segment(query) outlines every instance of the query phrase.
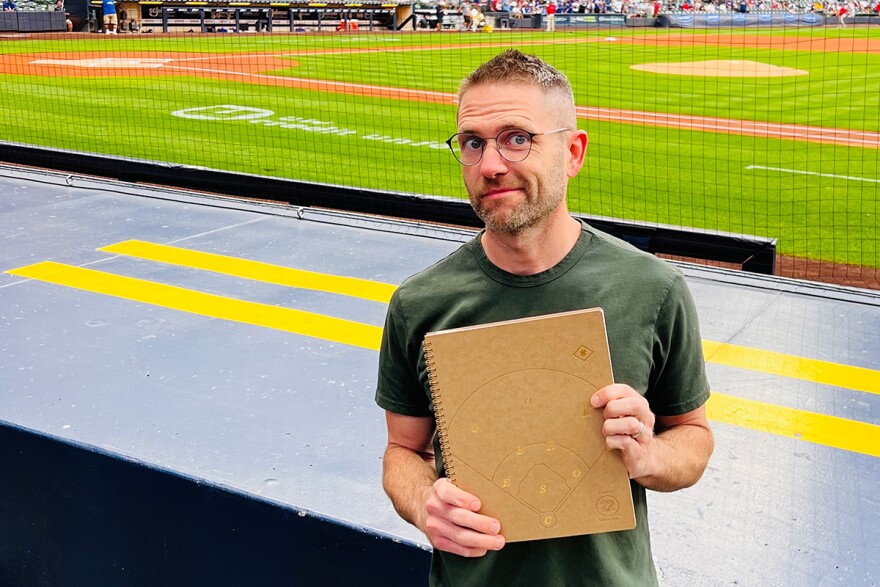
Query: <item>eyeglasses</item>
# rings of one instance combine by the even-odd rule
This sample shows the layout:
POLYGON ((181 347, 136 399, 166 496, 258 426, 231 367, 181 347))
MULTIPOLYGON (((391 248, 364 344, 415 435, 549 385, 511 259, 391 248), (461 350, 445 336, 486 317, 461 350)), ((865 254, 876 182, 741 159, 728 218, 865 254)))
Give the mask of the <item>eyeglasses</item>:
POLYGON ((462 165, 469 166, 477 165, 481 160, 486 146, 489 140, 494 140, 501 157, 510 162, 520 162, 527 158, 531 150, 534 137, 539 136, 553 134, 572 130, 567 127, 544 132, 534 133, 519 129, 510 129, 502 130, 494 139, 480 137, 472 133, 458 133, 449 138, 446 142, 455 157, 462 165))

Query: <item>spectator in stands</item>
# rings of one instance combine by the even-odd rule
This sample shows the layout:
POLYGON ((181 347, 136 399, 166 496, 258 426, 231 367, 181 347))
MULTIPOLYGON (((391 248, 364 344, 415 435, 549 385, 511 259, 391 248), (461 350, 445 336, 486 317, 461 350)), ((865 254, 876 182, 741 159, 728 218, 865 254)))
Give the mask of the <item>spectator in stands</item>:
POLYGON ((458 10, 461 15, 463 22, 463 30, 469 30, 470 28, 471 17, 470 16, 470 4, 466 2, 459 3, 458 10))
POLYGON ((480 10, 477 4, 472 4, 470 11, 470 31, 475 32, 479 30, 480 26, 480 22, 482 19, 482 15, 480 10))
POLYGON ((4 0, 2 7, 3 11, 6 12, 16 11, 17 10, 17 6, 14 1, 15 0, 4 0))
POLYGON ((102 0, 104 34, 117 34, 118 15, 116 11, 115 0, 102 0))
POLYGON ((66 11, 65 15, 66 21, 65 19, 65 24, 67 32, 72 32, 73 30, 73 23, 70 17, 70 13, 66 11))

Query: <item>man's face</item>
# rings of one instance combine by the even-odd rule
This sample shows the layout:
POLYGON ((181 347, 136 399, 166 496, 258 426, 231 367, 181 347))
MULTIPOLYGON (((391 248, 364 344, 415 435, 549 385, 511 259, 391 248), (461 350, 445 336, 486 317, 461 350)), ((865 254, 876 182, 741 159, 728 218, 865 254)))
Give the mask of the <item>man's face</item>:
MULTIPOLYGON (((528 157, 523 161, 512 163, 501 157, 494 140, 489 140, 485 147, 481 161, 476 165, 462 167, 464 180, 472 207, 490 232, 516 234, 539 225, 564 203, 571 165, 569 147, 571 132, 560 133, 535 137, 528 157)), ((516 128, 535 133, 547 132, 564 126, 555 112, 556 102, 539 88, 523 84, 480 85, 468 90, 461 99, 458 118, 458 132, 468 132, 484 138, 494 137, 502 130, 516 128)))

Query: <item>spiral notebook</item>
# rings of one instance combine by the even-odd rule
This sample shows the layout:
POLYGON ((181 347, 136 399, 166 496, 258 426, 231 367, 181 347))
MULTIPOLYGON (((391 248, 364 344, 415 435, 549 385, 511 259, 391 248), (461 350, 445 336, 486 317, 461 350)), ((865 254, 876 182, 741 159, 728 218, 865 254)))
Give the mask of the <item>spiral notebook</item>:
POLYGON ((631 529, 636 526, 629 479, 619 451, 607 450, 602 432, 603 415, 589 404, 592 393, 613 381, 602 309, 597 308, 427 333, 424 346, 443 460, 449 481, 482 499, 481 513, 498 518, 506 541, 511 542, 631 529))

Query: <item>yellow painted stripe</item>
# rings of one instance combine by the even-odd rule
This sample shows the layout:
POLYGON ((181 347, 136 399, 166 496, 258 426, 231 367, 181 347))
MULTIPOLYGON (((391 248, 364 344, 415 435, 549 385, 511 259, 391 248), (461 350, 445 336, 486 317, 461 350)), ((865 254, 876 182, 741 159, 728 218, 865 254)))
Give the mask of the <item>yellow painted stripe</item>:
MULTIPOLYGON (((101 248, 102 251, 230 275, 284 286, 321 291, 387 303, 395 289, 395 285, 361 279, 300 270, 271 264, 140 241, 131 240, 101 248)), ((730 344, 704 340, 703 347, 707 362, 870 393, 880 394, 880 371, 730 344)))
POLYGON ((294 309, 244 301, 129 277, 47 261, 7 271, 9 274, 74 288, 215 318, 261 326, 377 351, 381 338, 381 327, 321 315, 294 309))
MULTIPOLYGON (((276 265, 134 240, 130 240, 98 249, 107 252, 214 272, 286 286, 340 294, 384 303, 388 302, 395 288, 392 284, 294 269, 276 265)), ((880 371, 724 343, 703 340, 703 348, 707 362, 866 392, 880 394, 880 371)))
POLYGON ((285 286, 334 293, 378 302, 387 303, 396 288, 392 285, 368 280, 300 270, 266 263, 135 240, 130 240, 100 248, 101 251, 213 272, 285 286))
POLYGON ((806 441, 831 447, 873 456, 880 457, 880 426, 857 421, 779 406, 713 392, 707 405, 707 416, 712 420, 745 428, 806 441))
POLYGON ((836 386, 880 395, 880 371, 801 357, 775 352, 703 340, 703 347, 705 358, 709 362, 801 380, 836 386))
MULTIPOLYGON (((382 328, 292 309, 238 300, 133 278, 51 262, 44 262, 7 271, 13 275, 206 316, 266 327, 377 351, 381 338, 382 328)), ((709 418, 715 421, 873 456, 880 456, 880 426, 739 398, 714 392, 706 408, 709 418)))

